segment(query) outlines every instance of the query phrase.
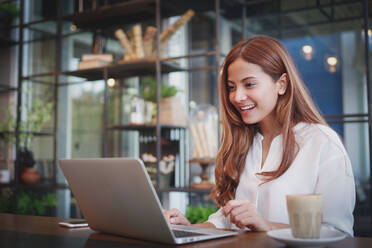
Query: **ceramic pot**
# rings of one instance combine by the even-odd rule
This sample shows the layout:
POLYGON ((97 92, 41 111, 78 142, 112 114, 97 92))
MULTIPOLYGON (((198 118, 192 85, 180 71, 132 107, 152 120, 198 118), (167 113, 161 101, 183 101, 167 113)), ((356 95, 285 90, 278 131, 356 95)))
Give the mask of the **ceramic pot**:
POLYGON ((21 176, 22 183, 23 182, 27 184, 35 184, 39 182, 40 180, 40 176, 36 169, 34 168, 25 168, 22 173, 21 176))

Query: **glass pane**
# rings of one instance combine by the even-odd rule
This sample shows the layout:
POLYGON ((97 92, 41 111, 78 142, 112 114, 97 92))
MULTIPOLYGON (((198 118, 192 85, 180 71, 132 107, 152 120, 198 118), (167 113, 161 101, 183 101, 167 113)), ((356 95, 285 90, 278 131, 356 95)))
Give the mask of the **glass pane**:
POLYGON ((77 10, 79 2, 78 0, 62 0, 63 4, 62 15, 66 15, 74 13, 77 10))
MULTIPOLYGON (((65 132, 66 137, 60 137, 59 144, 65 148, 72 157, 100 157, 102 149, 103 106, 103 96, 104 82, 98 82, 94 83, 90 82, 85 83, 60 87, 60 95, 62 100, 59 102, 60 116, 59 115, 60 120, 67 120, 70 124, 65 132)), ((66 126, 66 122, 60 125, 66 126)))
POLYGON ((371 190, 369 179, 370 179, 370 147, 368 137, 368 123, 348 123, 344 124, 344 135, 343 140, 350 157, 353 169, 356 187, 356 204, 354 212, 355 223, 354 224, 354 231, 356 236, 370 236, 371 204, 370 200, 371 190))
POLYGON ((78 69, 78 64, 83 54, 91 53, 92 49, 92 34, 87 32, 85 33, 77 33, 70 36, 64 37, 62 40, 62 71, 73 71, 78 69))
POLYGON ((217 106, 218 99, 217 90, 217 82, 215 70, 203 70, 197 71, 191 73, 192 80, 190 83, 190 95, 189 97, 190 101, 193 101, 198 104, 211 104, 217 106))
POLYGON ((179 1, 166 0, 162 2, 162 16, 166 17, 162 23, 162 32, 164 33, 166 29, 176 30, 167 42, 162 42, 163 52, 161 56, 164 57, 180 56, 196 53, 204 53, 215 50, 215 17, 214 10, 215 6, 213 0, 197 1, 189 1, 187 2, 179 1), (178 29, 173 26, 175 22, 179 22, 182 16, 186 21, 182 22, 178 29))
POLYGON ((54 128, 54 92, 55 86, 51 84, 34 83, 30 81, 23 81, 23 85, 22 92, 23 90, 22 107, 22 123, 24 124, 23 128, 25 131, 40 132, 52 133, 54 128))
POLYGON ((52 135, 36 135, 33 140, 31 149, 33 153, 35 161, 36 162, 35 167, 40 175, 41 182, 46 183, 52 183, 55 176, 53 157, 54 157, 54 139, 52 135))
POLYGON ((55 40, 46 40, 44 41, 40 41, 29 43, 25 43, 23 46, 23 54, 24 52, 23 61, 23 76, 28 76, 36 74, 47 73, 52 73, 55 69, 55 40))
POLYGON ((26 42, 36 40, 50 40, 56 37, 57 31, 57 23, 53 21, 48 21, 50 22, 43 22, 30 25, 26 26, 24 29, 23 38, 24 42, 26 42))
POLYGON ((57 4, 53 1, 35 0, 31 0, 27 1, 24 1, 24 7, 25 11, 24 20, 25 23, 38 21, 42 20, 46 18, 51 18, 56 17, 58 12, 57 8, 57 4))
MULTIPOLYGON (((1 105, 0 112, 0 161, 8 161, 14 159, 14 145, 15 143, 14 134, 16 119, 16 103, 17 95, 16 91, 6 88, 0 87, 0 107, 1 105)), ((4 166, 7 164, 3 164, 4 168, 1 169, 7 169, 8 166, 4 166)))

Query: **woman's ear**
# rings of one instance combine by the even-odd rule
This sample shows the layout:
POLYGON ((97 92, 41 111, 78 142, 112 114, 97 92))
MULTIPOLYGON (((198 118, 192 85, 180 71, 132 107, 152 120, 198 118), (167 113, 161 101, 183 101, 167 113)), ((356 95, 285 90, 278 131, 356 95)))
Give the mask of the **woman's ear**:
POLYGON ((284 95, 286 91, 288 83, 288 77, 287 73, 283 73, 277 81, 279 88, 278 94, 280 95, 284 95))

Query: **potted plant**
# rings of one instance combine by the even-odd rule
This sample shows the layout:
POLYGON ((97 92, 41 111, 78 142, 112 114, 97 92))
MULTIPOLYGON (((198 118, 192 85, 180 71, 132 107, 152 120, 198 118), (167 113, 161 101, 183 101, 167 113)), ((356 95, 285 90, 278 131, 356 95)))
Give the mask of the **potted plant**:
MULTIPOLYGON (((40 132, 45 123, 47 123, 51 119, 51 115, 52 103, 45 103, 39 99, 36 99, 33 103, 32 107, 27 111, 26 116, 26 120, 20 122, 19 131, 19 143, 17 149, 21 174, 21 178, 24 182, 29 183, 36 183, 39 181, 40 177, 37 172, 33 167, 35 163, 34 157, 31 149, 35 131, 36 132, 40 132)), ((16 123, 16 119, 9 108, 7 115, 5 119, 0 125, 0 131, 3 135, 3 139, 0 139, 0 144, 5 145, 11 146, 15 144, 15 134, 14 134, 16 123)))
MULTIPOLYGON (((144 77, 142 81, 143 85, 143 91, 142 96, 145 101, 153 102, 156 103, 156 91, 157 85, 156 81, 153 77, 147 76, 148 77, 144 77)), ((179 91, 175 86, 172 86, 166 85, 162 83, 161 86, 161 98, 167 98, 175 96, 179 91)))
MULTIPOLYGON (((186 126, 186 116, 183 110, 184 109, 176 95, 179 91, 175 86, 167 85, 161 82, 160 93, 160 123, 167 125, 173 125, 186 126)), ((156 80, 152 77, 144 77, 142 81, 143 85, 142 96, 146 102, 145 105, 145 110, 148 103, 152 103, 153 106, 156 102, 156 92, 157 84, 156 80)), ((153 107, 153 120, 155 121, 156 117, 156 113, 155 108, 153 107)))

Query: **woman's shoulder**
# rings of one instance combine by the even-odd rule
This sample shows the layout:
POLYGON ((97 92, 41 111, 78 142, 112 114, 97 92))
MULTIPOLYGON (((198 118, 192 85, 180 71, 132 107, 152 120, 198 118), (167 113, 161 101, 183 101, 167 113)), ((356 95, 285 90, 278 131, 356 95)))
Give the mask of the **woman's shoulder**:
POLYGON ((299 122, 293 129, 295 134, 296 140, 302 143, 311 143, 319 145, 323 145, 332 146, 344 152, 344 146, 339 135, 330 127, 326 125, 322 124, 299 122))

